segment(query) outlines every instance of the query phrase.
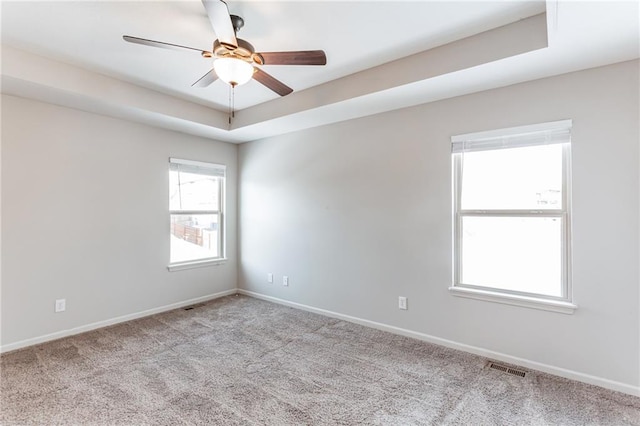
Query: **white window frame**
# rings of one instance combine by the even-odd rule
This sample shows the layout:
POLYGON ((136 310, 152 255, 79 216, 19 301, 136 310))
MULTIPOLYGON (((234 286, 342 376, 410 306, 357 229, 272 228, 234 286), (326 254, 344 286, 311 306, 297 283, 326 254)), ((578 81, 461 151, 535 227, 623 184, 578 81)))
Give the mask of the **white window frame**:
POLYGON ((226 166, 221 164, 212 163, 174 158, 169 158, 170 165, 169 170, 176 168, 186 171, 190 171, 196 173, 200 170, 209 173, 213 172, 222 179, 218 179, 218 191, 219 197, 217 210, 197 210, 175 209, 169 209, 169 222, 173 215, 195 215, 218 214, 218 256, 214 257, 178 262, 170 262, 167 268, 170 271, 176 271, 201 267, 218 265, 226 262, 225 251, 225 232, 226 226, 224 213, 226 177, 226 166))
POLYGON ((571 264, 571 198, 570 147, 572 120, 563 120, 554 122, 460 135, 452 137, 453 195, 453 284, 449 289, 452 295, 488 301, 571 314, 577 307, 572 301, 571 264), (462 267, 462 225, 463 217, 531 217, 535 218, 548 217, 561 219, 562 229, 562 289, 560 297, 502 289, 460 282, 462 267), (497 209, 475 210, 465 210, 461 208, 463 160, 462 156, 465 151, 475 151, 540 145, 560 142, 562 146, 562 209, 531 210, 527 209, 511 210, 497 209))

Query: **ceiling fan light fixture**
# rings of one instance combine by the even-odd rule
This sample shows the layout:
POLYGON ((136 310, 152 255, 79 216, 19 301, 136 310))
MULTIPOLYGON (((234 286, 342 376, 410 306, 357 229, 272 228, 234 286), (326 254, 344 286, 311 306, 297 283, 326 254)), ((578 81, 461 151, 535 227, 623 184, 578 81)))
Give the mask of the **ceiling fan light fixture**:
POLYGON ((245 84, 252 78, 254 71, 253 65, 243 60, 235 58, 219 58, 214 61, 213 66, 216 73, 219 78, 226 83, 234 87, 245 84))

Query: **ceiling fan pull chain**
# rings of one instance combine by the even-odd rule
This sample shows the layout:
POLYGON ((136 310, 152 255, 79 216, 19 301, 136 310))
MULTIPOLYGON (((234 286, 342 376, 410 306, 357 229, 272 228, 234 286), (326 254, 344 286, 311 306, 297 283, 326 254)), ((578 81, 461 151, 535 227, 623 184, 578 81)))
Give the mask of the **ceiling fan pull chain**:
POLYGON ((228 122, 229 122, 229 126, 231 129, 232 119, 236 117, 235 116, 235 84, 230 84, 229 87, 229 102, 228 113, 229 117, 228 122))
POLYGON ((229 85, 229 96, 228 117, 229 127, 231 127, 232 117, 232 94, 233 86, 229 85))

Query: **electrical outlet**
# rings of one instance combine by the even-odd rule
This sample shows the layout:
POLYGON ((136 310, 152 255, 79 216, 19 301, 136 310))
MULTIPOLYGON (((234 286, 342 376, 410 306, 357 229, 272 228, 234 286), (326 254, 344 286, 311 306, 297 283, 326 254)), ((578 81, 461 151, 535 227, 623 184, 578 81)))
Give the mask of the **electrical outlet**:
POLYGON ((407 310, 408 309, 407 304, 407 298, 405 297, 400 296, 398 299, 398 305, 399 309, 403 310, 407 310))
POLYGON ((289 280, 288 276, 283 276, 283 286, 289 286, 289 280))
POLYGON ((267 282, 269 283, 273 283, 273 275, 272 273, 268 273, 267 276, 267 282))
POLYGON ((55 311, 56 313, 65 311, 66 309, 66 299, 57 299, 55 302, 55 311))

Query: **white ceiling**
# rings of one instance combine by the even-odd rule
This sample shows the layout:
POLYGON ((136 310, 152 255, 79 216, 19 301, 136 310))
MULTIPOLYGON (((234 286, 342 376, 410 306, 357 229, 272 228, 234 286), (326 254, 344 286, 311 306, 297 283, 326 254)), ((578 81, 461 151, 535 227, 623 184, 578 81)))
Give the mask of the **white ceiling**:
MULTIPOLYGON (((249 2, 228 0, 229 12, 244 17, 245 26, 237 35, 253 44, 257 51, 308 50, 324 49, 328 58, 327 66, 264 66, 266 71, 296 90, 304 89, 489 29, 497 27, 544 11, 544 2, 285 2, 259 1, 249 2)), ((192 88, 191 84, 212 68, 212 61, 203 58, 196 52, 173 51, 123 42, 122 35, 129 35, 207 50, 211 50, 215 35, 202 3, 194 1, 85 2, 3 2, 2 43, 56 59, 160 91, 224 110, 228 107, 228 86, 219 80, 207 88, 192 88)), ((238 110, 273 99, 279 96, 252 80, 248 85, 237 89, 235 103, 238 110)))
MULTIPOLYGON (((329 63, 324 67, 264 66, 265 70, 297 91, 283 99, 254 81, 236 89, 235 105, 240 111, 238 123, 230 128, 204 120, 168 114, 178 130, 224 140, 239 141, 285 132, 367 114, 605 64, 638 58, 639 28, 638 3, 634 1, 620 2, 427 1, 349 1, 240 1, 228 0, 229 12, 242 16, 246 23, 238 36, 249 41, 260 51, 324 49, 329 63), (460 68, 446 69, 398 83, 397 88, 379 84, 385 69, 403 70, 403 65, 429 68, 428 58, 446 58, 453 63, 457 60, 454 54, 442 55, 450 43, 547 11, 548 48, 514 51, 513 57, 499 56, 460 68), (436 52, 441 56, 422 56, 423 62, 410 61, 420 52, 436 52), (363 89, 341 97, 352 85, 363 89)), ((127 43, 121 39, 124 34, 210 50, 215 37, 201 1, 146 1, 133 2, 110 1, 106 2, 85 1, 1 2, 3 52, 16 49, 145 88, 216 110, 213 115, 227 112, 228 88, 219 80, 204 90, 190 85, 211 68, 211 63, 196 53, 167 50, 127 43)), ((28 78, 16 72, 9 78, 3 65, 3 84, 11 94, 27 95, 28 78)), ((61 90, 55 82, 31 81, 40 87, 61 90)), ((519 40, 505 40, 506 44, 526 43, 527 33, 520 32, 519 40)), ((8 58, 26 62, 27 55, 8 58)), ((472 57, 479 52, 468 51, 464 56, 472 57)), ((480 49, 488 53, 492 45, 480 49)), ((98 97, 87 92, 84 97, 98 97)))

